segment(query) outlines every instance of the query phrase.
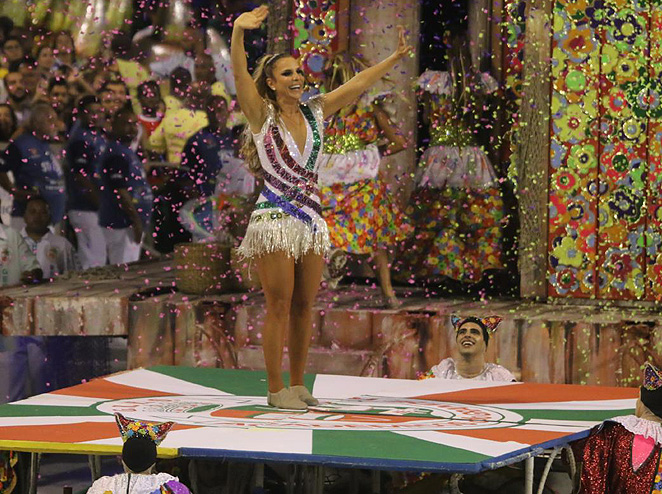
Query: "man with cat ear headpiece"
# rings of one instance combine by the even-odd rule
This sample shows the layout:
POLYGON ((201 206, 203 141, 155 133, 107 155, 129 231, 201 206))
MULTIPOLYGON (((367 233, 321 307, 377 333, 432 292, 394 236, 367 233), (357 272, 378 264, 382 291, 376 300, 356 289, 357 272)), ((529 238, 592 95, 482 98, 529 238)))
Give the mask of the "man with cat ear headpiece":
POLYGON ((658 368, 647 363, 644 372, 643 384, 640 389, 640 396, 636 403, 635 414, 613 418, 600 425, 585 442, 579 456, 582 462, 580 494, 659 494, 662 490, 662 468, 660 453, 662 446, 662 374, 658 368))
POLYGON ((496 330, 502 319, 497 316, 490 316, 483 318, 473 316, 462 318, 452 314, 451 322, 455 330, 455 339, 459 356, 457 360, 453 358, 446 358, 432 368, 424 377, 429 378, 456 379, 469 379, 487 381, 501 381, 510 382, 516 380, 512 373, 501 365, 486 362, 486 351, 490 337, 496 330))

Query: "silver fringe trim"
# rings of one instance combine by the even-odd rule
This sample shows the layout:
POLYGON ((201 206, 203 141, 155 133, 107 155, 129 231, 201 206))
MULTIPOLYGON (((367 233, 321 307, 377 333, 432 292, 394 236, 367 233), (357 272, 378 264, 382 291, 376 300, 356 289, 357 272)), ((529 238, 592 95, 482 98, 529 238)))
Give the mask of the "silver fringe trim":
POLYGON ((245 259, 255 258, 265 254, 282 251, 297 260, 311 251, 318 255, 326 256, 330 248, 330 243, 328 227, 323 218, 314 218, 312 225, 307 225, 301 221, 291 216, 281 212, 269 212, 255 211, 252 215, 244 238, 238 249, 239 255, 245 259))

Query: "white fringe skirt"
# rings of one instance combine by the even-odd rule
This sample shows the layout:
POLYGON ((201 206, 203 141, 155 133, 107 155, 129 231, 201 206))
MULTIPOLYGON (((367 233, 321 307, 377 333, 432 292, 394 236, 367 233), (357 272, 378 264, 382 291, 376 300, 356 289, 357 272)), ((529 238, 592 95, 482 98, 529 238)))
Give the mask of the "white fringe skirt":
POLYGON ((277 252, 284 252, 297 261, 304 255, 311 252, 318 255, 326 256, 330 248, 329 231, 325 220, 320 217, 314 217, 312 223, 308 224, 279 210, 261 211, 257 210, 252 213, 246 233, 241 244, 238 249, 238 253, 242 258, 249 259, 257 258, 265 254, 277 252))

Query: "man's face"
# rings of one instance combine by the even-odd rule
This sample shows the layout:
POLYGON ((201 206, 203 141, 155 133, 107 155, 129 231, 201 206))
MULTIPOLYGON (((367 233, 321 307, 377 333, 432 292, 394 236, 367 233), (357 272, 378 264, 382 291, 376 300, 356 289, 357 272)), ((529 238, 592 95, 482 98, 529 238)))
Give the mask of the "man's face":
POLYGON ((211 109, 212 113, 212 117, 218 127, 222 129, 226 129, 228 117, 229 115, 227 102, 223 99, 219 98, 215 99, 213 107, 211 109))
POLYGON ((22 63, 19 70, 23 78, 23 83, 26 89, 30 95, 34 95, 40 80, 40 74, 36 68, 26 63, 22 63))
POLYGON ((25 100, 27 96, 27 91, 25 87, 23 82, 23 78, 21 74, 16 72, 11 72, 6 75, 4 80, 7 91, 11 99, 16 102, 21 102, 25 100))
POLYGON ((106 86, 108 91, 104 93, 103 97, 105 101, 104 108, 113 113, 119 111, 126 103, 128 96, 125 86, 122 84, 117 84, 111 83, 106 86))
POLYGON ((36 121, 35 132, 38 138, 45 140, 50 140, 54 138, 57 134, 57 116, 54 110, 48 107, 48 111, 44 111, 43 115, 36 121))
POLYGON ((50 92, 50 96, 51 104, 55 111, 59 113, 63 111, 68 103, 69 99, 69 95, 67 87, 63 85, 58 84, 53 87, 50 92))
POLYGON ((37 66, 44 71, 50 71, 54 64, 55 60, 53 51, 50 47, 46 47, 41 49, 38 56, 37 61, 37 66))
POLYGON ((153 85, 147 85, 142 87, 139 93, 139 102, 142 108, 145 109, 155 110, 158 109, 161 100, 158 88, 153 85))
POLYGON ((118 117, 120 118, 113 122, 113 133, 117 136, 122 136, 126 143, 127 142, 132 141, 138 134, 138 122, 136 117, 131 113, 125 112, 118 117))
POLYGON ((90 103, 83 111, 80 117, 86 125, 92 128, 101 128, 103 125, 103 113, 101 105, 97 103, 90 103))
POLYGON ((19 41, 13 39, 6 42, 3 46, 3 52, 9 63, 11 63, 22 58, 24 56, 24 52, 22 47, 19 41))
POLYGON ((30 231, 45 232, 50 224, 50 212, 48 204, 44 201, 40 200, 32 200, 27 204, 24 215, 24 220, 26 225, 26 229, 30 231))
POLYGON ((478 324, 471 322, 466 322, 458 330, 456 336, 456 341, 459 353, 463 356, 467 356, 485 354, 487 347, 483 335, 483 330, 478 324))

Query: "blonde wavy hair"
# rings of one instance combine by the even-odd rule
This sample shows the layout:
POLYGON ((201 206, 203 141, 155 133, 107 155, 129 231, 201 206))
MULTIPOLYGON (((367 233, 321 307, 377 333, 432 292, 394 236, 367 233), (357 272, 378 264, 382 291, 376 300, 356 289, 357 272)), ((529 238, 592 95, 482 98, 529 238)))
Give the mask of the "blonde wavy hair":
MULTIPOLYGON (((260 58, 253 73, 253 78, 258 92, 265 102, 272 104, 277 113, 278 107, 275 92, 267 85, 267 78, 273 78, 273 71, 276 61, 283 58, 292 56, 288 53, 282 52, 274 54, 267 54, 260 58)), ((243 131, 241 140, 240 155, 244 160, 250 172, 258 176, 262 176, 262 170, 257 151, 249 124, 246 124, 243 131)))

